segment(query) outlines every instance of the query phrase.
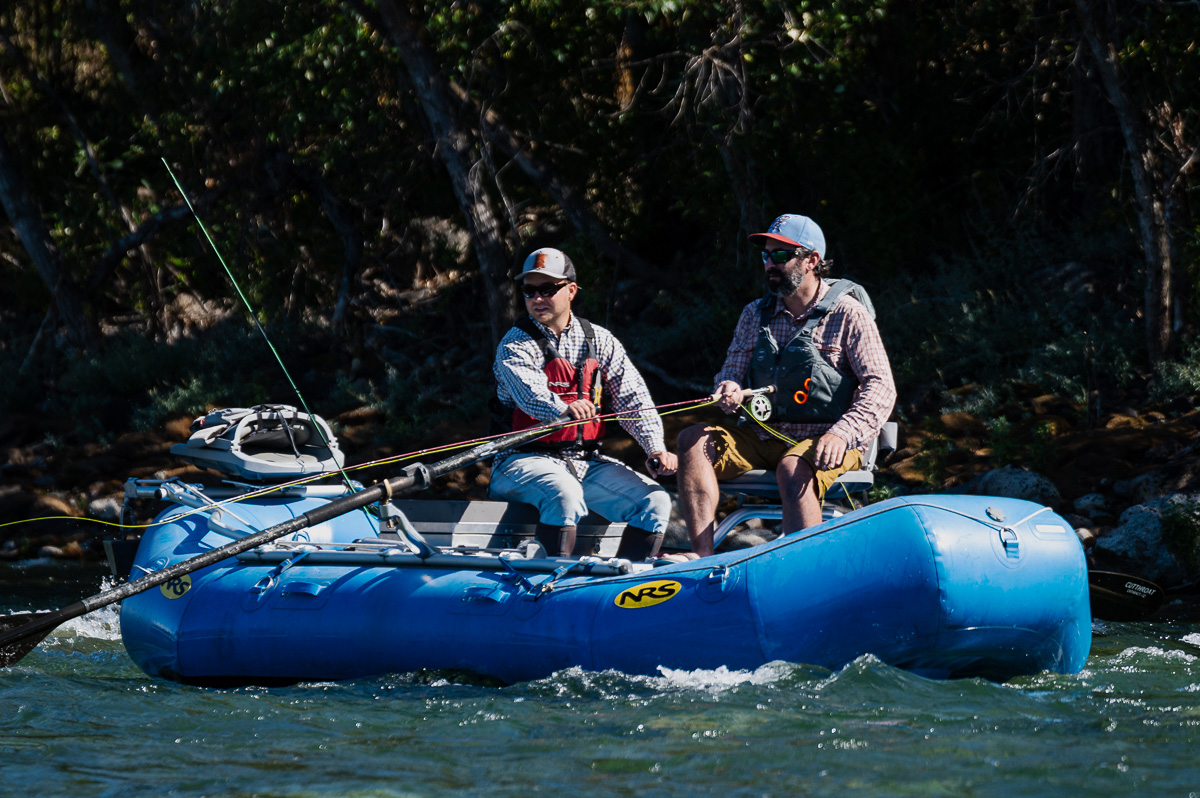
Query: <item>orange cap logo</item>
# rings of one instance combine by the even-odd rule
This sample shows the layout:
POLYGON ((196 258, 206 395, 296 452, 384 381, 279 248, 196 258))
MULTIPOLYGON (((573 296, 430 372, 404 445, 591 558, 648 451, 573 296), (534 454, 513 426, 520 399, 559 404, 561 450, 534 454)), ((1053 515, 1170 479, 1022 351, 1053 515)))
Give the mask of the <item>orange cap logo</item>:
POLYGON ((547 267, 548 253, 538 253, 535 258, 534 268, 539 270, 547 267))

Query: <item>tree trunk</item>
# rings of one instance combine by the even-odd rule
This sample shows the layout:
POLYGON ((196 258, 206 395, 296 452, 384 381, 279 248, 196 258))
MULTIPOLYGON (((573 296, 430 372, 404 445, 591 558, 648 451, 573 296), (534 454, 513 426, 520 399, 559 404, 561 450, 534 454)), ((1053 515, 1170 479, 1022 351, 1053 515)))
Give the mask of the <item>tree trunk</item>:
POLYGON ((487 299, 493 344, 496 345, 515 319, 515 286, 509 275, 510 258, 491 202, 479 178, 478 159, 468 132, 459 120, 449 83, 437 66, 432 48, 425 41, 421 28, 413 18, 404 0, 398 3, 391 0, 377 0, 376 5, 410 77, 424 115, 437 142, 437 153, 450 176, 454 192, 466 220, 479 262, 487 299))
MULTIPOLYGON (((730 179, 732 192, 736 198, 739 210, 741 227, 740 241, 745 241, 748 236, 763 231, 765 227, 760 209, 759 198, 763 195, 754 171, 748 163, 748 159, 742 148, 738 147, 732 135, 714 132, 717 148, 730 179)), ((827 257, 827 253, 821 253, 822 257, 827 257)))
POLYGON ((298 182, 301 188, 316 198, 329 221, 342 241, 344 254, 340 282, 331 324, 337 334, 345 333, 345 318, 354 284, 361 265, 364 248, 363 237, 354 224, 348 207, 333 191, 318 171, 307 165, 297 164, 291 154, 280 151, 268 160, 264 167, 281 190, 288 191, 285 184, 291 180, 298 182))
POLYGON ((1152 140, 1145 131, 1141 117, 1126 93, 1121 77, 1119 60, 1109 32, 1100 30, 1091 0, 1075 0, 1084 39, 1095 60, 1104 89, 1115 110, 1131 169, 1135 194, 1135 201, 1146 268, 1146 281, 1144 299, 1147 349, 1151 363, 1157 363, 1167 356, 1173 344, 1172 303, 1172 270, 1170 233, 1166 221, 1166 197, 1159 188, 1161 182, 1153 179, 1156 163, 1152 140))
MULTIPOLYGON (((128 233, 135 233, 138 226, 129 208, 120 202, 100 165, 94 148, 72 110, 49 83, 40 74, 11 39, 0 31, 0 43, 9 53, 27 79, 43 93, 59 111, 69 131, 81 150, 101 193, 124 223, 128 233)), ((143 243, 138 249, 142 262, 143 275, 152 309, 150 320, 152 325, 160 327, 163 307, 162 293, 154 263, 147 247, 143 243)))
POLYGON ((17 159, 0 131, 0 202, 43 281, 49 289, 59 318, 67 327, 68 339, 74 346, 85 347, 93 337, 92 327, 83 310, 83 299, 62 262, 61 256, 28 189, 20 170, 17 159))
POLYGON ((563 210, 568 220, 582 236, 589 240, 601 255, 616 263, 629 266, 645 278, 653 280, 660 270, 624 246, 610 235, 602 221, 597 218, 579 192, 563 178, 553 166, 535 156, 528 145, 524 144, 495 111, 489 109, 485 114, 459 86, 451 84, 451 89, 463 104, 468 104, 480 118, 484 136, 513 160, 522 171, 563 210))

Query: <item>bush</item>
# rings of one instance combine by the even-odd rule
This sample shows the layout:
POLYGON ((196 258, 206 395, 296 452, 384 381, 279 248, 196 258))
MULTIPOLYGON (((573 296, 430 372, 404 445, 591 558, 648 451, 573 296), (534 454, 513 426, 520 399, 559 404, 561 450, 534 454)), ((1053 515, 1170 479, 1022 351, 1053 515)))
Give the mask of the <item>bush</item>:
POLYGON ((1169 549, 1193 572, 1200 568, 1200 503, 1179 499, 1175 499, 1170 502, 1170 509, 1164 512, 1161 518, 1163 537, 1169 549))
POLYGON ((1182 343, 1181 350, 1184 354, 1180 361, 1165 361, 1158 366, 1150 391, 1151 398, 1158 401, 1168 401, 1182 397, 1193 397, 1200 392, 1200 340, 1194 336, 1182 343))
POLYGON ((1034 239, 1003 242, 971 257, 939 262, 929 275, 917 275, 871 291, 901 395, 930 387, 944 391, 968 384, 980 386, 961 403, 947 396, 943 410, 960 410, 986 417, 1012 398, 1012 386, 1025 382, 1083 403, 1091 390, 1112 393, 1129 386, 1141 365, 1134 354, 1143 351, 1142 329, 1136 317, 1139 295, 1124 289, 1114 277, 1116 256, 1098 243, 1034 239), (1053 264, 1029 277, 1026 261, 1053 264))

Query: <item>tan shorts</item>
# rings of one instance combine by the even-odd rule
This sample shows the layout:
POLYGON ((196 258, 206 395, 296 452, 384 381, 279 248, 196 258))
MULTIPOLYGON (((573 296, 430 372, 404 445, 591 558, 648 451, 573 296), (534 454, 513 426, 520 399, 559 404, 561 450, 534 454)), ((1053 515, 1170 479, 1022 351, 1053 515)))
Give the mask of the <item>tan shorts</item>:
POLYGON ((816 476, 818 498, 823 499, 828 489, 842 474, 862 468, 862 452, 854 448, 848 449, 840 466, 829 470, 817 469, 813 460, 813 454, 817 438, 806 438, 793 445, 774 437, 763 440, 759 438, 757 429, 750 426, 733 426, 715 425, 706 427, 715 444, 715 459, 714 466, 718 480, 731 478, 755 469, 774 471, 785 456, 793 455, 802 458, 812 466, 816 476))

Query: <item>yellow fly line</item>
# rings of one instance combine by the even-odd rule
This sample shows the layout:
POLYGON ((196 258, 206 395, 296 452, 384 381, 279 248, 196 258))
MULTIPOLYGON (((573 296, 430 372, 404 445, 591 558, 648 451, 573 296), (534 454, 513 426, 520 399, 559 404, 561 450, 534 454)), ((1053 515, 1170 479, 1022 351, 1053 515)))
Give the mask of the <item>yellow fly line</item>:
MULTIPOLYGON (((327 471, 280 484, 268 486, 197 508, 192 508, 171 517, 172 521, 184 518, 196 513, 208 512, 247 500, 264 496, 292 487, 306 484, 330 476, 327 471)), ((455 443, 376 460, 341 469, 342 473, 351 472, 407 461, 421 456, 445 453, 473 446, 488 439, 484 437, 455 443)), ((130 530, 147 529, 163 522, 157 521, 139 524, 127 524, 86 517, 55 515, 22 519, 0 523, 0 528, 41 521, 62 520, 84 522, 130 530)), ((685 403, 683 407, 659 413, 667 415, 695 407, 701 407, 713 403, 712 398, 685 403)), ((564 428, 576 426, 594 420, 586 419, 560 425, 564 428)), ((618 418, 611 414, 600 418, 616 420, 635 420, 634 417, 618 418)), ((658 408, 649 408, 640 412, 658 408)))

